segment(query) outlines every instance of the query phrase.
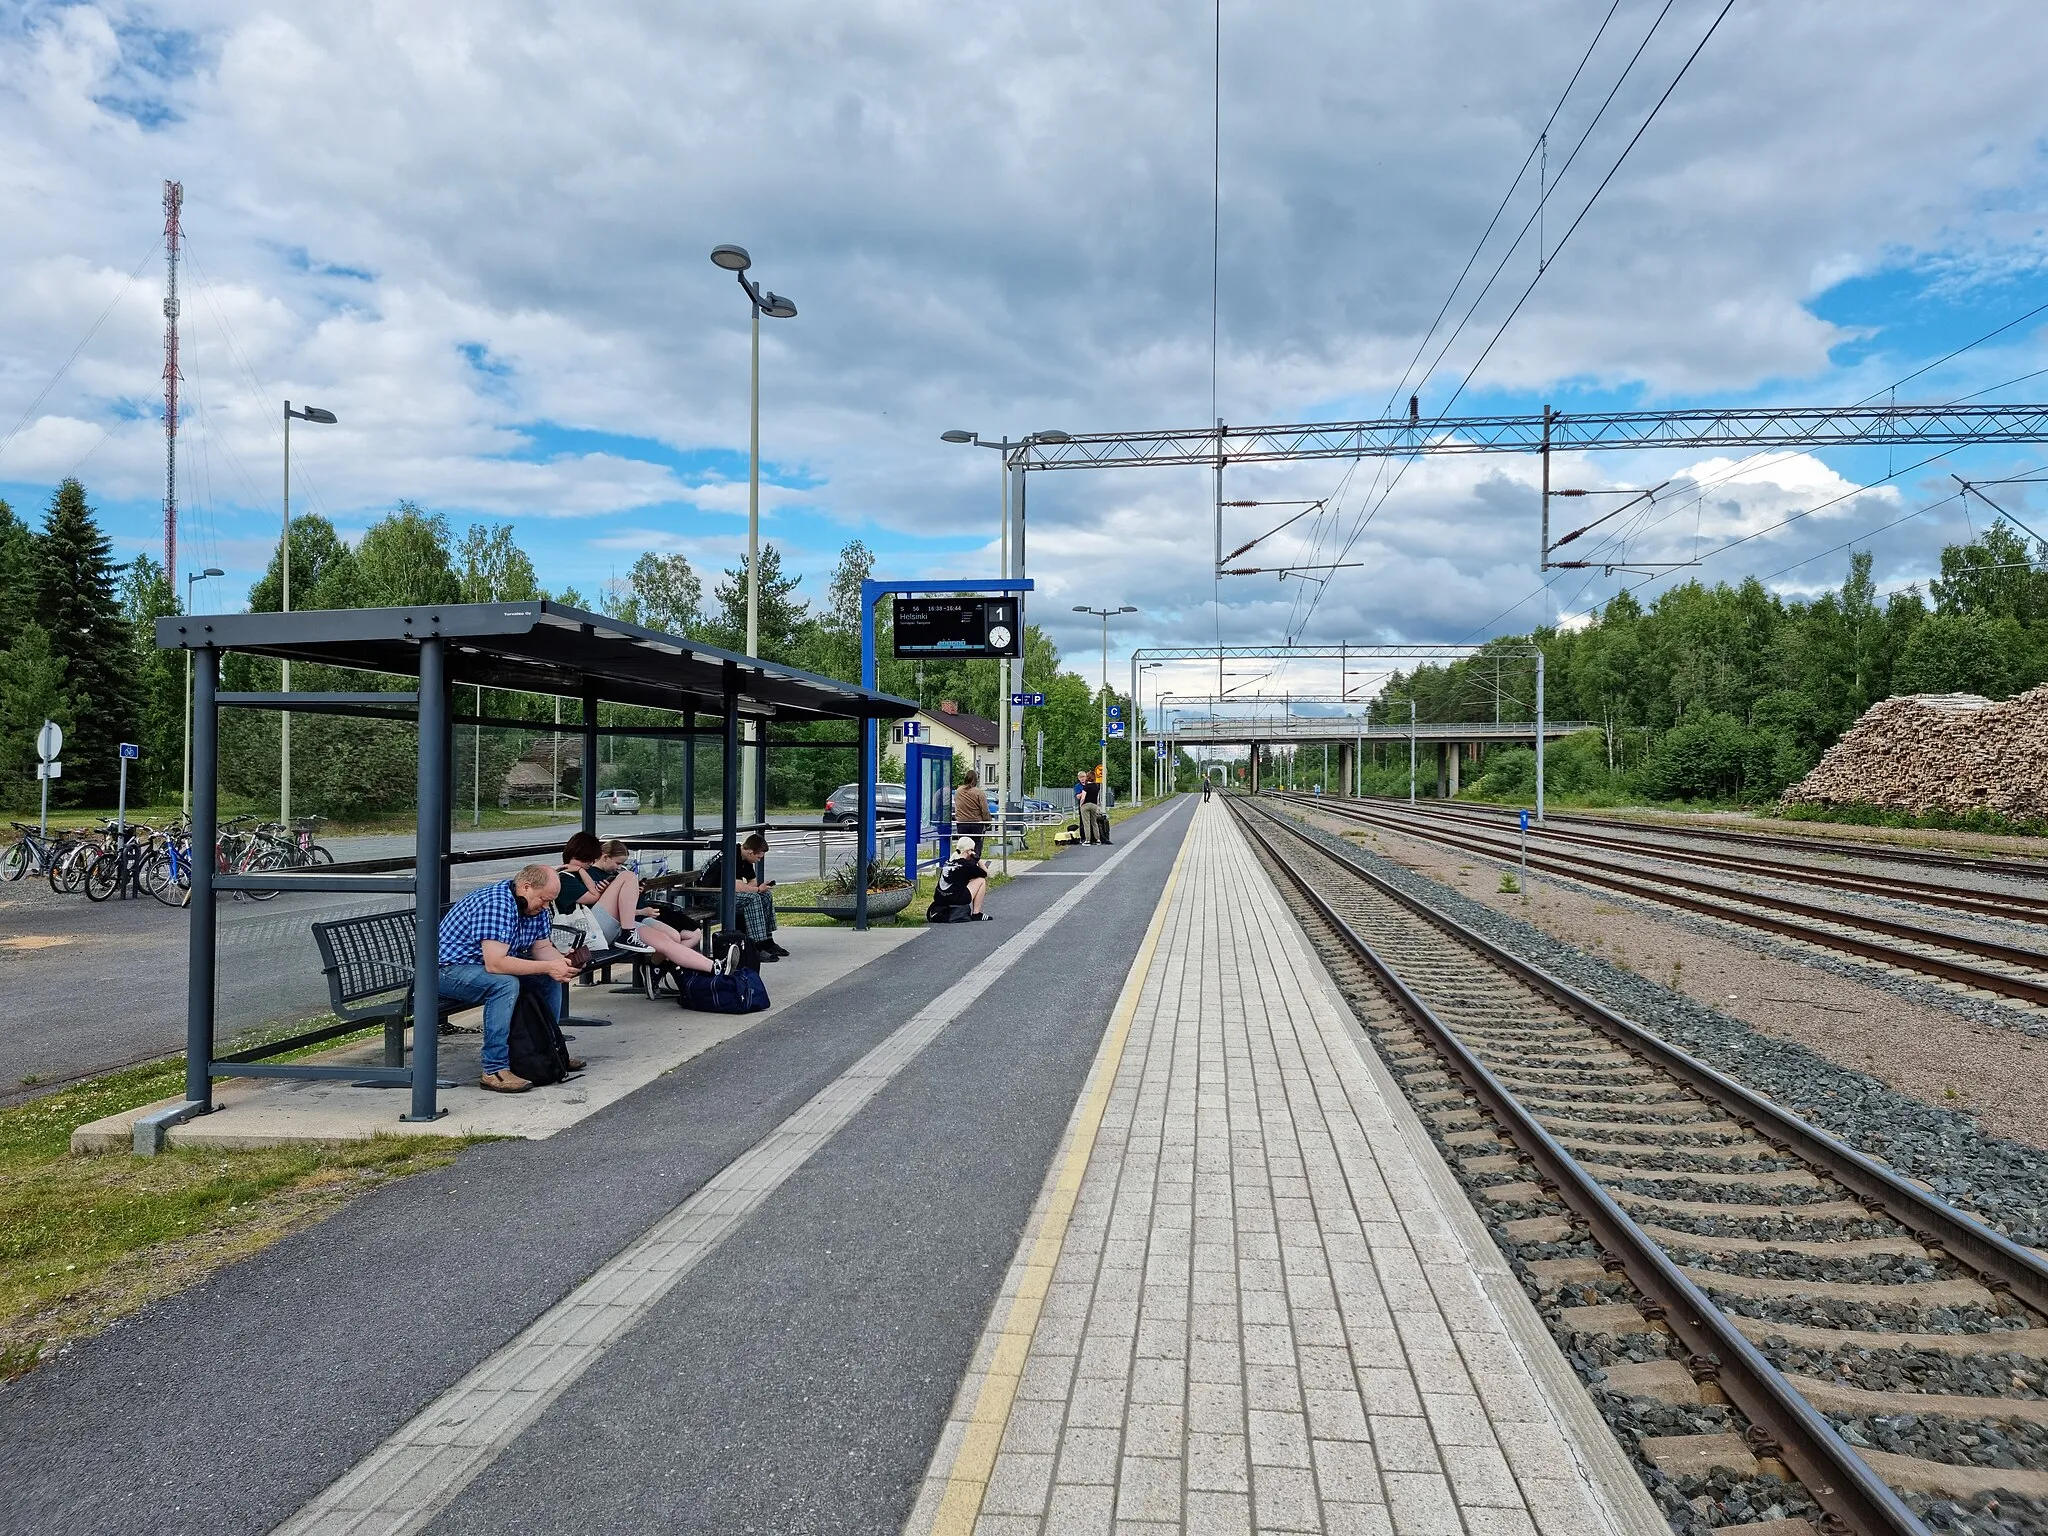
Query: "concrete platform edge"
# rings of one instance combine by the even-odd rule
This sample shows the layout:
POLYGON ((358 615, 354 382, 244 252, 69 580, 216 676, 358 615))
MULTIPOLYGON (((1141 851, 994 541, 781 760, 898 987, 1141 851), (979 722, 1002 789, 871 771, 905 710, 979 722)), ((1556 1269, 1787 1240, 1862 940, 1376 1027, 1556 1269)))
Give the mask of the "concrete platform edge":
MULTIPOLYGON (((1670 1536, 1670 1525, 1575 1371, 1560 1351, 1538 1311, 1521 1286, 1401 1088, 1372 1045, 1333 977, 1323 968, 1322 983, 1366 1069, 1387 1102, 1390 1115, 1469 1258, 1481 1288, 1502 1319, 1532 1378, 1553 1405, 1591 1500, 1618 1536, 1670 1536)), ((1318 953, 1289 908, 1286 915, 1312 956, 1318 953)))

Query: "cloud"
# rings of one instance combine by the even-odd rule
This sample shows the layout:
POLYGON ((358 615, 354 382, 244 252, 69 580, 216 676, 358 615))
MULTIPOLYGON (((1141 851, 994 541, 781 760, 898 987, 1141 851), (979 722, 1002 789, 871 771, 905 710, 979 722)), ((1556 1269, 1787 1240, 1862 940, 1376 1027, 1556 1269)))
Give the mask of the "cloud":
MULTIPOLYGON (((170 34, 138 3, 31 6, 1 44, 0 432, 9 428, 123 286, 154 231, 162 176, 184 179, 192 241, 185 315, 193 529, 226 549, 272 520, 283 398, 327 404, 342 425, 293 437, 307 503, 359 524, 405 495, 462 516, 514 518, 558 577, 590 586, 633 537, 710 550, 744 506, 744 483, 689 460, 746 446, 747 302, 705 253, 738 240, 802 313, 762 325, 763 506, 774 536, 820 572, 845 537, 865 537, 900 574, 993 568, 994 456, 941 445, 937 434, 1198 424, 1210 416, 1209 37, 1165 0, 980 7, 970 25, 936 0, 778 0, 748 8, 507 0, 338 11, 190 0, 170 34), (555 429, 652 446, 553 452, 555 429)), ((2016 0, 1957 9, 1931 28, 1920 6, 1737 7, 1494 350, 1467 403, 1522 409, 1549 397, 1855 399, 1941 349, 1816 304, 1835 285, 1896 270, 1949 297, 1962 337, 2019 311, 2041 275, 2044 101, 2033 66, 2048 20, 2016 0)), ((1373 413, 1384 403, 1593 29, 1599 6, 1367 8, 1277 0, 1225 10, 1218 412, 1238 422, 1373 413)), ((1537 587, 1531 464, 1425 460, 1361 529, 1376 464, 1358 469, 1330 511, 1260 548, 1258 562, 1345 560, 1310 619, 1301 580, 1215 578, 1205 473, 1035 476, 1030 556, 1057 639, 1085 650, 1089 627, 1057 617, 1079 600, 1137 602, 1151 638, 1270 640, 1291 632, 1446 638, 1479 626, 1537 587)), ((42 487, 87 456, 93 493, 147 543, 162 443, 145 412, 160 386, 158 273, 148 266, 0 464, 0 482, 42 487)), ((1730 481, 1630 546, 1638 558, 1741 534, 1884 472, 1868 462, 1808 459, 1730 481)), ((1548 252, 1718 7, 1684 0, 1555 194, 1548 252)), ((1812 555, 1927 492, 1876 491, 1755 541, 1730 576, 1812 555)), ((1552 173, 1658 8, 1629 0, 1553 133, 1552 173)), ((1536 268, 1524 245, 1435 375, 1414 388, 1437 409, 1536 268)), ((1230 471, 1234 497, 1329 497, 1346 467, 1230 471)), ((1575 466, 1635 485, 1721 470, 1670 454, 1575 466)), ((1953 371, 1970 389, 2018 374, 2039 346, 2020 334, 1953 371)), ((1899 566, 1928 563, 1948 513, 1891 535, 1899 566)), ((1508 613, 1512 623, 1613 590, 1605 578, 1508 613)), ((1260 530, 1233 513, 1231 544, 1260 530)))

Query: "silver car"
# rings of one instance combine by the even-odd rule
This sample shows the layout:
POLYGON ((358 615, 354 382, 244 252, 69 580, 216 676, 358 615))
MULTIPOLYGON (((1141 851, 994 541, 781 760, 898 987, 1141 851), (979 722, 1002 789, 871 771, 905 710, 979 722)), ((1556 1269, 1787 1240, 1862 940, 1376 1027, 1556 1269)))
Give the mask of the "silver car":
POLYGON ((599 791, 596 797, 596 808, 600 813, 613 814, 638 814, 640 810, 640 799, 637 793, 631 789, 612 788, 599 791))

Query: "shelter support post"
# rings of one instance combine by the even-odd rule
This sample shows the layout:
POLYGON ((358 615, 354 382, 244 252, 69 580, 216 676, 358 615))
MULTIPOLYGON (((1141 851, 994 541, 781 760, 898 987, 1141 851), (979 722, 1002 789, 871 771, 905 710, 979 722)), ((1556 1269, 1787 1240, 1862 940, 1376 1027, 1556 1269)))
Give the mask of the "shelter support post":
POLYGON ((417 796, 415 856, 415 973, 413 991, 413 1052, 410 1112, 402 1118, 409 1122, 433 1121, 444 1113, 437 1100, 439 993, 438 930, 441 912, 438 896, 448 866, 442 856, 449 814, 450 715, 445 666, 445 640, 436 635, 421 639, 419 653, 417 796))
POLYGON ((596 830, 598 779, 598 705, 595 691, 586 687, 582 697, 582 772, 580 778, 580 823, 583 831, 594 834, 596 830))
POLYGON ((752 750, 753 784, 753 824, 765 833, 769 820, 767 738, 767 723, 764 719, 752 722, 754 745, 752 750))
POLYGON ((868 871, 874 857, 875 820, 874 807, 875 759, 877 749, 878 721, 865 717, 860 721, 861 745, 859 756, 857 793, 859 808, 854 870, 855 906, 854 929, 863 932, 868 926, 868 871))
MULTIPOLYGON (((190 873, 186 1071, 185 1100, 210 1111, 210 1066, 214 1040, 217 950, 215 872, 211 856, 194 859, 190 873)), ((194 669, 194 695, 191 738, 192 771, 191 848, 211 851, 216 843, 218 824, 218 685, 221 653, 209 647, 199 650, 194 669)))
POLYGON ((730 933, 734 929, 736 902, 735 888, 738 844, 739 794, 742 772, 739 726, 739 679, 737 665, 728 661, 723 668, 723 696, 724 716, 720 847, 722 856, 719 895, 720 929, 730 933))
MULTIPOLYGON (((684 720, 687 731, 683 745, 682 786, 683 834, 686 840, 694 840, 696 836, 696 769, 697 747, 695 711, 685 711, 684 720)), ((695 868, 695 848, 683 850, 683 864, 686 872, 693 872, 695 868)))

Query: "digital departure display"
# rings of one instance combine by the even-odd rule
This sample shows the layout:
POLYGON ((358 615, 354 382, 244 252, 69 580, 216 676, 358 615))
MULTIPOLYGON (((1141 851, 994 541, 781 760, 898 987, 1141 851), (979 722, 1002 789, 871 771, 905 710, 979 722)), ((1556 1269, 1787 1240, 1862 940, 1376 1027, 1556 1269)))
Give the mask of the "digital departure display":
POLYGON ((893 654, 899 658, 973 659, 1023 656, 1022 635, 1016 600, 1009 598, 934 598, 898 596, 893 599, 894 633, 893 654))

